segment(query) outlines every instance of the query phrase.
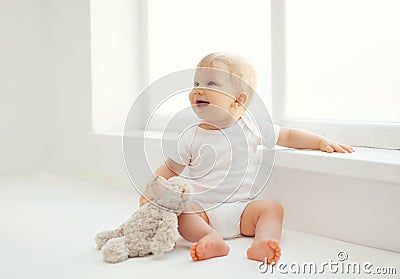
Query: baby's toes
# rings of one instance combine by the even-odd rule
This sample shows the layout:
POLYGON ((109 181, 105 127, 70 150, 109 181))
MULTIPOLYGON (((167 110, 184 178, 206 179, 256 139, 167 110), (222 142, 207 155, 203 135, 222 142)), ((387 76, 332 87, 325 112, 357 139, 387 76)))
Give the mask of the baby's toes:
POLYGON ((281 254, 280 252, 276 253, 275 254, 275 255, 271 262, 273 263, 277 263, 279 261, 281 254))
POLYGON ((273 254, 271 262, 274 263, 278 262, 279 258, 280 260, 281 253, 281 249, 279 245, 279 242, 273 239, 271 240, 270 240, 269 244, 273 251, 274 251, 274 256, 273 254))
POLYGON ((268 239, 270 240, 267 240, 268 245, 274 250, 276 250, 274 251, 280 250, 279 243, 277 240, 273 239, 268 239))
POLYGON ((193 243, 190 248, 190 255, 192 259, 192 260, 196 261, 200 259, 199 258, 196 251, 198 246, 198 245, 197 241, 196 243, 193 243))

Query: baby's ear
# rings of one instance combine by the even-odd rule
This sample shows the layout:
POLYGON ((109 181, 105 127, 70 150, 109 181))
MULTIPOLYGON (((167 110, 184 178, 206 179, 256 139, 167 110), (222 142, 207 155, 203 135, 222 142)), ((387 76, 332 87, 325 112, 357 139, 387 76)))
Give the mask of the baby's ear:
POLYGON ((244 92, 240 92, 235 101, 239 103, 240 105, 244 105, 246 102, 248 97, 246 93, 244 92))
POLYGON ((155 176, 150 184, 150 190, 153 195, 157 198, 163 196, 167 189, 166 186, 167 180, 163 177, 159 176, 155 176))

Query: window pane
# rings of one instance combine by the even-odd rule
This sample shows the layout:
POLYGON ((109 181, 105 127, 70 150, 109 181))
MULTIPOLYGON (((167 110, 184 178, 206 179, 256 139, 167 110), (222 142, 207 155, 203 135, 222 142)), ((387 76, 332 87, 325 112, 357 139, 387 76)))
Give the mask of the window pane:
MULTIPOLYGON (((264 101, 270 104, 270 27, 269 18, 270 5, 269 1, 261 0, 248 1, 244 2, 239 0, 221 0, 217 1, 207 0, 193 0, 189 1, 175 0, 148 0, 148 42, 149 72, 150 82, 173 72, 191 68, 195 68, 200 59, 209 53, 221 51, 237 53, 250 61, 258 73, 258 90, 264 101)), ((177 102, 165 102, 156 113, 168 116, 177 111, 177 102)), ((189 105, 187 96, 180 96, 178 109, 189 105)))
POLYGON ((139 33, 136 22, 138 22, 138 6, 135 1, 125 0, 114 1, 102 0, 94 0, 90 2, 91 38, 91 53, 92 103, 92 117, 93 131, 97 133, 122 132, 124 125, 126 116, 134 99, 142 84, 140 80, 141 74, 137 61, 139 56, 139 45, 138 41, 139 33))
POLYGON ((300 118, 369 121, 400 122, 400 84, 399 80, 400 66, 400 0, 287 0, 285 10, 286 22, 286 91, 285 116, 289 118, 300 118))

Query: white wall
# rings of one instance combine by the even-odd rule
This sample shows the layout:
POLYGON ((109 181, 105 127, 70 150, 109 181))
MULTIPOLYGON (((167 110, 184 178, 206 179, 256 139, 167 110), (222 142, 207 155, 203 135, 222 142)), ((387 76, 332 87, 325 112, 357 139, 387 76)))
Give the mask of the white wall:
POLYGON ((0 175, 11 173, 40 170, 46 170, 76 178, 133 190, 125 171, 122 154, 122 138, 117 136, 105 136, 92 134, 92 126, 90 42, 90 0, 2 0, 0 4, 0 157, 0 175))
POLYGON ((40 72, 40 0, 1 0, 0 5, 0 103, 0 174, 39 169, 42 165, 42 152, 40 143, 42 139, 41 121, 41 107, 40 72))
POLYGON ((132 190, 124 167, 122 153, 122 138, 117 136, 98 135, 92 133, 92 102, 90 28, 90 0, 42 0, 43 63, 43 74, 45 81, 43 88, 45 96, 44 109, 46 116, 45 128, 46 134, 44 141, 44 154, 46 158, 45 168, 52 172, 98 183, 120 187, 125 189, 132 190))

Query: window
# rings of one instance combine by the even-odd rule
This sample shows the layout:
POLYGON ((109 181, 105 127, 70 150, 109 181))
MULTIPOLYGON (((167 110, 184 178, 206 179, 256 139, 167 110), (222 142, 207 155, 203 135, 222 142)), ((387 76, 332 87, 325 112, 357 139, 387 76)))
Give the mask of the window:
MULTIPOLYGON (((92 41, 93 127, 95 132, 122 132, 128 111, 137 94, 147 85, 164 76, 180 70, 193 68, 204 55, 217 51, 235 52, 247 58, 254 66, 258 75, 258 92, 272 115, 273 120, 280 125, 303 128, 352 145, 396 149, 400 149, 400 85, 398 78, 400 59, 400 16, 400 2, 393 0, 272 0, 268 1, 258 0, 244 2, 239 0, 194 0, 188 1, 174 0, 122 1, 97 0, 91 2, 91 31, 92 41)), ((187 92, 183 91, 159 106, 149 124, 151 129, 161 129, 176 112, 188 106, 187 92)), ((147 118, 156 102, 149 96, 145 105, 140 107, 143 118, 147 118)), ((147 119, 141 119, 140 127, 144 128, 147 119)))
MULTIPOLYGON (((164 76, 180 70, 194 68, 200 59, 207 54, 215 51, 235 52, 245 57, 253 64, 258 75, 258 92, 270 110, 271 109, 270 48, 270 2, 263 0, 255 0, 244 3, 240 0, 193 0, 189 1, 175 0, 168 1, 160 0, 137 1, 123 0, 118 1, 102 0, 91 0, 91 43, 92 65, 92 120, 94 133, 122 133, 126 117, 131 105, 138 93, 151 83, 164 76)), ((149 124, 152 129, 162 129, 171 116, 181 109, 189 105, 187 96, 188 92, 182 92, 159 106, 149 124)), ((150 106, 139 106, 143 111, 137 114, 144 118, 148 118, 155 103, 149 95, 146 101, 150 106)), ((148 119, 142 119, 140 125, 143 129, 148 119)))
POLYGON ((279 119, 280 124, 306 128, 355 145, 389 148, 400 148, 400 85, 399 80, 400 50, 400 2, 393 0, 288 0, 284 1, 272 0, 273 27, 272 31, 273 57, 273 82, 277 83, 275 87, 274 118, 279 119))
MULTIPOLYGON (((263 0, 256 0, 244 2, 240 0, 195 0, 190 1, 174 0, 167 1, 161 0, 147 0, 148 59, 149 81, 153 82, 159 78, 177 71, 195 68, 200 59, 210 53, 219 51, 236 53, 248 59, 255 68, 258 76, 258 84, 257 91, 270 111, 271 107, 270 84, 270 2, 263 0)), ((149 124, 153 129, 162 129, 168 120, 178 111, 190 106, 188 99, 188 90, 176 95, 158 107, 149 124)), ((150 96, 151 108, 155 105, 150 96)))
POLYGON ((141 66, 144 62, 141 54, 143 46, 141 44, 141 22, 140 1, 121 0, 117 1, 103 0, 91 0, 90 5, 91 38, 92 88, 92 128, 95 133, 121 133, 123 129, 126 116, 133 101, 136 95, 145 84, 143 73, 141 66))

